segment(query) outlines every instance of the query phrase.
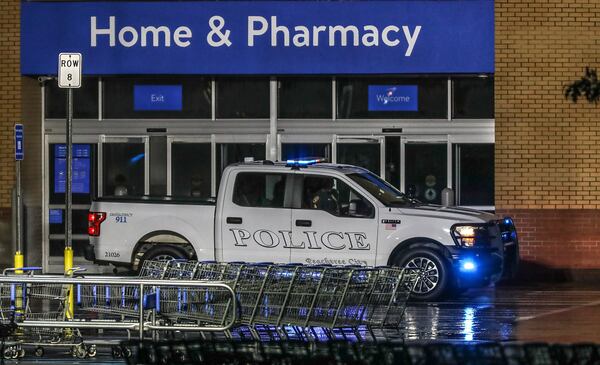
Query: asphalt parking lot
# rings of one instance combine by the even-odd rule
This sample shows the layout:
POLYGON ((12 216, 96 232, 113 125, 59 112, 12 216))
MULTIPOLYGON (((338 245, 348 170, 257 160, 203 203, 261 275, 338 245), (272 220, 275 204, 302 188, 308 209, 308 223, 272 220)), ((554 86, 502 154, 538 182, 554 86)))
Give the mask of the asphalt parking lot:
POLYGON ((419 304, 412 304, 407 308, 404 334, 407 341, 512 341, 527 342, 536 341, 560 343, 591 342, 600 342, 600 288, 591 286, 543 284, 538 286, 489 288, 469 291, 456 300, 437 303, 419 304))
MULTIPOLYGON (((389 339, 399 339, 403 337, 409 343, 451 342, 455 343, 496 341, 507 342, 542 342, 559 343, 600 342, 600 289, 591 286, 543 284, 535 286, 519 287, 509 286, 469 291, 455 300, 432 303, 412 303, 407 307, 405 325, 399 333, 391 332, 386 334, 389 339)), ((110 352, 99 349, 97 359, 74 360, 69 355, 54 352, 41 359, 29 357, 18 363, 63 363, 67 359, 72 363, 95 364, 119 363, 123 361, 111 359, 110 352)))

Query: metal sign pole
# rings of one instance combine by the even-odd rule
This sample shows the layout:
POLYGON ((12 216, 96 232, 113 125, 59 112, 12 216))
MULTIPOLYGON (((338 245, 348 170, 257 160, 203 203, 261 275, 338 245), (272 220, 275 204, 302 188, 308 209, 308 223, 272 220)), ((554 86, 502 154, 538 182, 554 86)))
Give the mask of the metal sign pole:
MULTIPOLYGON (((80 53, 59 53, 58 76, 58 86, 61 88, 67 88, 66 148, 66 162, 65 199, 65 208, 66 212, 65 227, 64 269, 65 275, 71 275, 73 266, 72 229, 72 159, 73 145, 72 141, 73 107, 73 88, 77 88, 81 87, 82 65, 82 58, 80 53)), ((73 286, 69 287, 69 295, 66 303, 67 311, 67 318, 73 318, 74 304, 73 286)))
MULTIPOLYGON (((21 161, 24 157, 24 130, 22 124, 15 124, 14 130, 15 136, 15 150, 16 172, 15 170, 16 178, 16 243, 16 247, 14 259, 14 268, 21 268, 24 266, 22 220, 22 210, 21 165, 21 161)), ((23 272, 17 269, 16 273, 21 273, 23 272)))
POLYGON ((67 111, 66 134, 66 143, 67 147, 66 156, 67 161, 66 166, 66 187, 65 191, 66 197, 66 225, 65 230, 66 234, 65 241, 65 249, 72 249, 72 130, 73 108, 73 89, 69 88, 67 91, 67 111))
POLYGON ((16 228, 17 232, 16 253, 21 255, 23 251, 23 247, 22 216, 22 206, 21 183, 21 161, 17 159, 16 164, 16 202, 17 206, 16 213, 16 228))

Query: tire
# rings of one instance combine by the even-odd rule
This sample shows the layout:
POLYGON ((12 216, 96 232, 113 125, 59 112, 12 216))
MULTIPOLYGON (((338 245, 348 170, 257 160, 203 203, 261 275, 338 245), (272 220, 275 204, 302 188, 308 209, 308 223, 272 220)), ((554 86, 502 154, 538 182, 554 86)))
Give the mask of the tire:
POLYGON ((451 275, 448 262, 442 255, 433 250, 422 248, 411 249, 394 260, 394 265, 415 270, 416 277, 415 286, 411 298, 412 300, 423 301, 432 301, 439 300, 449 293, 451 285, 451 275), (422 270, 427 267, 427 271, 422 270))
POLYGON ((147 260, 158 260, 181 259, 189 259, 188 255, 186 254, 184 250, 176 246, 163 244, 158 244, 153 247, 146 252, 142 257, 138 265, 138 271, 143 266, 143 262, 147 260))

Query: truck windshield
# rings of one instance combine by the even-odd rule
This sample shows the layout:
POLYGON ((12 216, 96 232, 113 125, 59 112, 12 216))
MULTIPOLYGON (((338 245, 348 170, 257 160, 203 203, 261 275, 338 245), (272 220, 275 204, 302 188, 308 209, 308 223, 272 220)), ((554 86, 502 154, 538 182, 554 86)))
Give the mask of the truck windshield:
POLYGON ((373 196, 386 206, 399 206, 416 204, 420 203, 417 200, 411 199, 394 187, 379 177, 369 172, 362 173, 349 173, 347 176, 366 190, 373 196))

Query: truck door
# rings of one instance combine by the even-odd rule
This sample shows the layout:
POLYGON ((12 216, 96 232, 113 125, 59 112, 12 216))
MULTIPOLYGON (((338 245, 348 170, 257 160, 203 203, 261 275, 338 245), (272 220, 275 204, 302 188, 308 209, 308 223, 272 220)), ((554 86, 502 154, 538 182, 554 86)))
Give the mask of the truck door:
POLYGON ((294 188, 294 209, 292 213, 292 229, 293 233, 291 255, 292 262, 311 264, 370 265, 374 265, 377 245, 377 213, 373 204, 361 194, 340 179, 331 176, 321 175, 298 174, 296 180, 294 188))
POLYGON ((224 261, 270 262, 279 263, 287 263, 290 259, 290 248, 288 244, 291 236, 291 210, 287 200, 291 201, 291 196, 286 197, 287 186, 291 181, 289 173, 240 171, 231 175, 234 180, 233 189, 228 189, 225 199, 221 219, 221 236, 224 261))

